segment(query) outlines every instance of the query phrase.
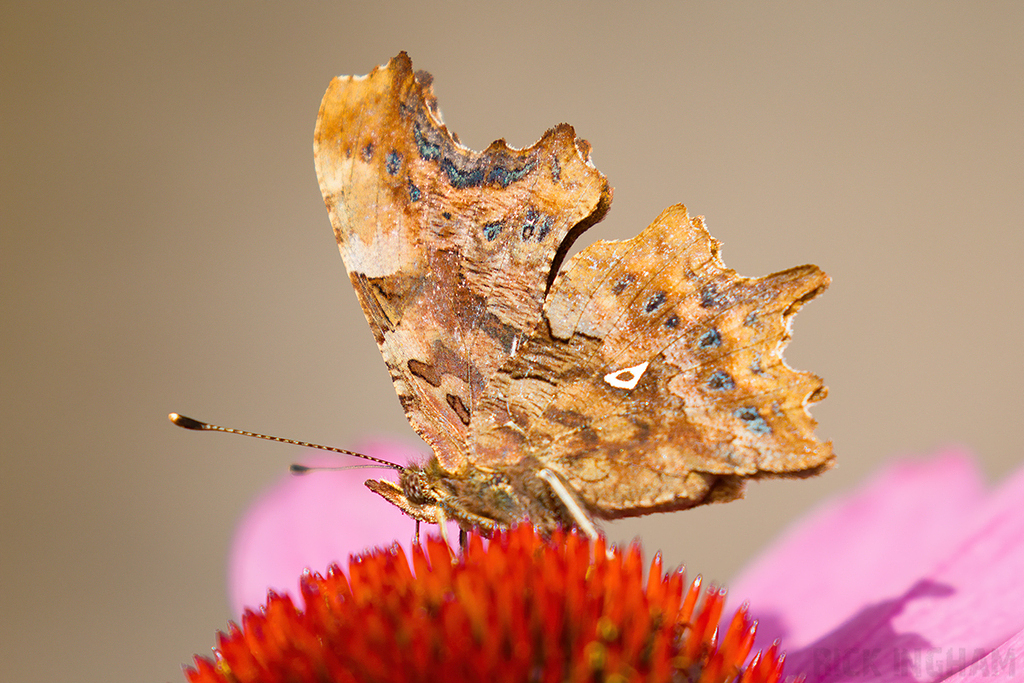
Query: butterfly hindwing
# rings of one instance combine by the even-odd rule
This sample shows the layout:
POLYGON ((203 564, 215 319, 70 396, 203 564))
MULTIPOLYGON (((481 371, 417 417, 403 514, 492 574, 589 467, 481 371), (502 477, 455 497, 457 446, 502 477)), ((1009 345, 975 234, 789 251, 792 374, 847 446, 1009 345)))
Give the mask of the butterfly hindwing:
POLYGON ((709 235, 701 219, 691 219, 679 204, 668 209, 632 241, 594 243, 567 263, 548 296, 540 332, 494 377, 485 405, 495 419, 477 425, 478 462, 486 463, 513 448, 532 455, 561 474, 593 508, 612 516, 705 502, 708 497, 735 497, 742 490, 738 479, 778 473, 797 474, 820 469, 832 461, 831 445, 817 440, 805 405, 824 398, 824 387, 817 376, 792 370, 782 361, 781 352, 789 337, 789 320, 800 305, 825 289, 829 278, 814 266, 804 266, 761 278, 742 278, 721 263, 718 242, 709 235))

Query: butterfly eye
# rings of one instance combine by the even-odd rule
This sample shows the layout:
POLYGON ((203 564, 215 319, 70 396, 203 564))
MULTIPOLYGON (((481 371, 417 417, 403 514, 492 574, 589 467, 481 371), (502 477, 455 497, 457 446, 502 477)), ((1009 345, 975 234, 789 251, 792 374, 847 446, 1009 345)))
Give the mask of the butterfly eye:
POLYGON ((420 504, 425 504, 434 502, 434 497, 424 474, 421 470, 408 468, 403 470, 400 479, 400 484, 403 492, 408 500, 413 503, 420 504))

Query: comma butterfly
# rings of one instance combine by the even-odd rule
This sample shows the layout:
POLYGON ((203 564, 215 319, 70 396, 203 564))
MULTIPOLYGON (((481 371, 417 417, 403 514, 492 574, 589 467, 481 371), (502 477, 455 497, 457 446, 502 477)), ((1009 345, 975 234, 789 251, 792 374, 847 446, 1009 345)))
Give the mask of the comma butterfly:
POLYGON ((828 393, 819 377, 787 367, 781 356, 795 311, 829 286, 829 277, 813 264, 758 278, 740 277, 719 260, 720 243, 681 204, 668 208, 632 240, 594 243, 561 265, 573 240, 608 212, 613 190, 590 160, 590 146, 565 123, 550 129, 531 148, 515 149, 499 139, 482 152, 467 149, 443 123, 427 72, 415 72, 405 52, 367 76, 334 78, 322 100, 313 149, 319 182, 344 262, 410 423, 434 451, 427 463, 402 469, 399 483, 372 479, 367 486, 417 520, 434 523, 448 519, 487 532, 528 518, 543 531, 570 524, 593 534, 593 520, 676 510, 741 497, 746 479, 817 474, 833 465, 832 443, 817 440, 807 406, 828 393))

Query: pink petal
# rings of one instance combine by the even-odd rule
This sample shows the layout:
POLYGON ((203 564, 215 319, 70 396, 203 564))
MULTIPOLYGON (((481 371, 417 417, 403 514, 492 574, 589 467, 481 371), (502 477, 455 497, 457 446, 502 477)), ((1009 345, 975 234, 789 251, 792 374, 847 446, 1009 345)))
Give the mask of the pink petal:
POLYGON ((962 669, 957 671, 956 676, 950 677, 946 680, 954 680, 958 683, 998 683, 1004 681, 1020 681, 1024 679, 1024 633, 1022 629, 993 651, 962 669))
POLYGON ((988 497, 978 497, 977 476, 962 456, 947 455, 923 466, 900 463, 884 472, 860 492, 827 508, 820 516, 800 525, 758 565, 781 580, 782 597, 753 568, 736 591, 752 600, 754 615, 762 615, 761 602, 775 602, 767 624, 774 630, 791 630, 783 642, 789 652, 787 672, 804 674, 810 681, 834 681, 868 677, 884 681, 938 681, 966 667, 968 676, 988 656, 988 666, 1014 664, 1019 654, 1011 647, 1024 625, 1024 469, 988 497), (917 514, 891 514, 902 506, 880 498, 881 493, 913 504, 917 514), (785 548, 792 550, 790 572, 780 572, 785 548), (793 583, 793 573, 806 585, 801 591, 793 583), (814 560, 814 545, 822 554, 814 560))
MULTIPOLYGON (((385 478, 397 481, 396 473, 386 470, 357 469, 340 471, 312 473, 301 476, 286 475, 256 500, 243 517, 236 530, 229 558, 229 598, 234 613, 240 616, 244 608, 265 603, 268 589, 296 596, 300 576, 306 567, 322 574, 331 563, 346 564, 349 556, 370 547, 389 545, 397 539, 408 545, 415 534, 415 522, 365 487, 362 483, 369 478, 385 478)), ((386 442, 373 442, 355 450, 404 465, 413 454, 411 449, 386 442)), ((350 466, 353 459, 314 452, 310 457, 300 460, 303 464, 315 466, 350 466)), ((423 533, 436 532, 436 527, 423 528, 423 533)), ((451 532, 457 534, 457 528, 452 526, 451 532)))
MULTIPOLYGON (((1024 469, 998 489, 986 504, 969 516, 965 531, 946 550, 945 556, 931 566, 925 567, 920 579, 909 591, 890 602, 894 607, 889 614, 880 614, 875 623, 865 620, 859 625, 861 648, 896 650, 893 656, 894 670, 882 680, 898 680, 907 668, 916 680, 940 680, 1001 645, 1024 628, 1024 469), (916 650, 935 654, 932 667, 920 669, 916 653, 901 653, 907 642, 917 642, 916 650)), ((822 680, 839 680, 835 675, 822 680)))
POLYGON ((970 455, 952 450, 928 460, 900 460, 882 470, 852 494, 829 501, 783 534, 730 585, 730 600, 749 600, 752 612, 759 620, 759 646, 780 637, 789 653, 839 626, 868 602, 903 593, 932 565, 945 555, 967 512, 983 501, 983 487, 970 455))

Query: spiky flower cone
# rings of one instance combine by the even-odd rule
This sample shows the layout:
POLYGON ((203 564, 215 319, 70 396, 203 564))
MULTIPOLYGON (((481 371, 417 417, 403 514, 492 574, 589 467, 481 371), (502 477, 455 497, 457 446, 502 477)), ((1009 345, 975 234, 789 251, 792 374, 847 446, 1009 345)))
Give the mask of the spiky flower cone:
POLYGON ((664 575, 659 555, 653 559, 645 588, 642 557, 636 544, 625 551, 569 533, 543 539, 525 524, 485 542, 472 534, 464 555, 454 562, 447 544, 433 538, 412 551, 412 568, 399 545, 352 558, 347 576, 335 566, 324 577, 307 573, 300 588, 306 608, 298 610, 289 597, 271 594, 261 613, 246 612, 240 629, 234 625, 218 638, 214 661, 199 657, 185 675, 194 683, 231 682, 388 682, 445 681, 449 683, 495 681, 779 681, 783 671, 777 644, 745 665, 757 627, 741 607, 722 637, 717 630, 726 593, 713 587, 702 592, 700 576, 687 586, 684 571, 664 575))

